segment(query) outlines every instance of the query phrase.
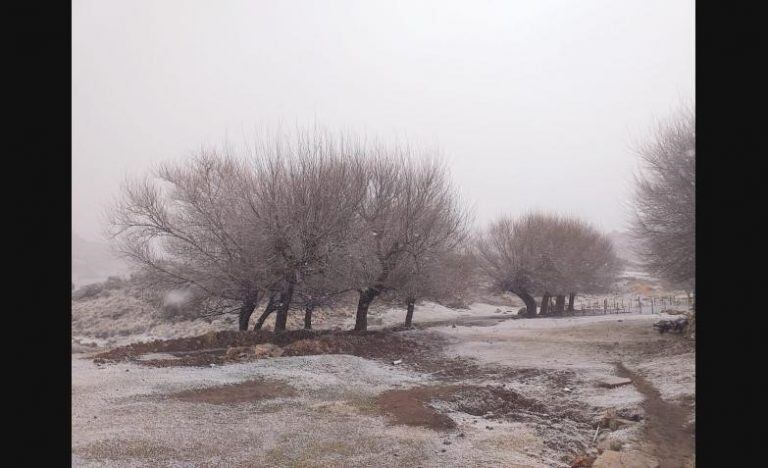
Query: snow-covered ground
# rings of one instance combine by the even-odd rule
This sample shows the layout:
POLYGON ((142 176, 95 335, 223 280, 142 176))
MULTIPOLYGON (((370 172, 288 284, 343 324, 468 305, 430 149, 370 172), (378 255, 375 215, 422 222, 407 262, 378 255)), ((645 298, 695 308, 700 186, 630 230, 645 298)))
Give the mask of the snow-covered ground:
MULTIPOLYGON (((183 367, 152 368, 133 364, 95 365, 86 354, 75 354, 72 363, 73 466, 450 466, 504 466, 539 467, 561 466, 548 444, 560 437, 566 442, 569 432, 555 424, 544 431, 531 423, 501 421, 468 415, 436 401, 435 406, 459 424, 457 430, 449 433, 422 427, 393 425, 372 401, 384 391, 439 384, 432 374, 352 356, 332 355, 275 358, 207 368, 183 367), (281 382, 296 393, 243 403, 217 404, 176 400, 169 395, 183 390, 209 388, 256 379, 281 382)), ((560 405, 570 402, 596 409, 637 409, 644 397, 632 384, 610 389, 595 384, 601 379, 616 373, 615 363, 620 361, 652 382, 666 400, 675 401, 694 394, 694 352, 673 353, 678 337, 659 335, 650 325, 663 316, 632 314, 560 318, 512 319, 514 309, 474 303, 468 310, 453 310, 430 304, 417 307, 414 321, 437 322, 427 330, 407 331, 410 336, 434 332, 447 340, 446 358, 457 357, 469 358, 480 365, 541 371, 541 375, 526 379, 510 377, 503 384, 529 398, 560 405), (566 372, 569 390, 553 388, 551 377, 566 372), (477 325, 474 317, 500 317, 477 325)), ((636 449, 642 434, 639 424, 602 435, 597 440, 636 449)), ((377 314, 383 326, 402 322, 404 310, 390 309, 377 314)), ((485 385, 485 381, 472 376, 474 385, 485 385)))

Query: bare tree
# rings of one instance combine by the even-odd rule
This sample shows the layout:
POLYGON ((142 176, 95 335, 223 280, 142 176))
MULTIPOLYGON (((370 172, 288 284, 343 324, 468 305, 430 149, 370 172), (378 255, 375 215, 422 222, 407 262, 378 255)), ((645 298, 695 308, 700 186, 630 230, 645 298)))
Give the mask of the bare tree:
POLYGON ((526 316, 536 316, 537 307, 534 296, 541 288, 539 273, 541 269, 541 256, 542 248, 540 235, 542 227, 541 219, 534 215, 528 215, 516 220, 507 217, 503 217, 492 223, 489 228, 478 237, 476 244, 480 268, 496 289, 510 292, 518 296, 525 304, 526 316))
POLYGON ((560 314, 564 311, 566 293, 570 296, 570 309, 577 291, 591 292, 607 288, 613 283, 620 267, 619 261, 608 238, 586 223, 577 219, 534 212, 514 220, 505 217, 491 224, 488 230, 479 237, 476 243, 481 269, 497 289, 517 294, 526 305, 526 316, 531 317, 536 315, 535 295, 542 294, 541 315, 548 315, 551 296, 556 297, 554 313, 560 314))
POLYGON ((695 114, 693 108, 685 107, 676 115, 658 126, 653 137, 639 148, 638 153, 645 166, 636 179, 635 214, 633 231, 640 243, 640 254, 648 270, 664 280, 690 291, 694 288, 695 280, 695 114))
POLYGON ((616 255, 612 242, 607 236, 585 221, 571 217, 558 217, 553 219, 552 229, 548 231, 552 263, 558 274, 549 278, 548 289, 555 293, 555 315, 562 315, 565 310, 565 300, 568 295, 568 310, 573 312, 575 296, 578 292, 589 293, 607 292, 614 283, 623 265, 616 255))
MULTIPOLYGON (((409 289, 415 294, 430 282, 429 275, 439 258, 455 249, 466 234, 467 214, 450 183, 447 167, 436 158, 412 158, 410 147, 389 149, 377 147, 370 165, 368 195, 360 210, 360 217, 369 235, 359 244, 361 261, 358 303, 355 330, 366 330, 368 308, 375 298, 386 292, 409 289)), ((417 297, 405 297, 407 303, 414 304, 417 297)))
POLYGON ((416 300, 429 299, 439 302, 456 296, 459 291, 454 276, 460 272, 452 268, 459 265, 459 249, 468 238, 470 213, 462 203, 450 182, 448 171, 444 164, 434 159, 407 166, 401 175, 402 183, 398 206, 398 216, 401 220, 404 243, 406 247, 405 254, 395 266, 391 276, 392 289, 404 300, 407 308, 405 326, 411 326, 416 300))
POLYGON ((361 159, 362 153, 358 139, 332 136, 326 132, 300 130, 290 137, 279 136, 254 148, 256 165, 252 192, 255 196, 249 202, 255 212, 264 213, 260 220, 274 273, 280 280, 271 287, 272 293, 267 307, 255 326, 259 329, 272 310, 277 312, 275 330, 285 330, 287 315, 296 292, 301 291, 304 298, 315 297, 304 302, 310 307, 307 314, 336 289, 345 287, 341 284, 348 275, 342 272, 341 260, 350 261, 349 256, 361 235, 361 224, 356 216, 367 190, 366 166, 361 159))
POLYGON ((204 150, 184 163, 160 165, 153 173, 154 178, 127 181, 123 186, 121 195, 108 214, 109 230, 116 243, 119 252, 130 261, 142 268, 158 287, 169 289, 183 287, 193 290, 204 305, 202 313, 211 314, 239 311, 239 329, 246 329, 249 318, 259 301, 261 285, 270 282, 269 259, 262 255, 265 251, 261 236, 249 228, 252 220, 242 192, 247 186, 247 168, 242 162, 221 155, 212 150, 204 150))
POLYGON ((290 135, 280 134, 259 140, 245 159, 208 150, 184 163, 162 165, 154 174, 160 179, 125 183, 123 195, 109 215, 111 229, 122 253, 136 263, 153 272, 158 284, 168 288, 192 287, 207 300, 209 314, 230 312, 234 306, 239 306, 241 331, 247 329, 249 319, 261 296, 268 292, 269 299, 265 312, 256 323, 258 329, 272 310, 277 312, 275 331, 284 330, 294 293, 307 278, 326 277, 323 284, 341 280, 338 271, 341 258, 356 266, 359 262, 349 256, 361 235, 358 213, 367 191, 366 167, 355 139, 335 138, 324 132, 299 130, 290 135))

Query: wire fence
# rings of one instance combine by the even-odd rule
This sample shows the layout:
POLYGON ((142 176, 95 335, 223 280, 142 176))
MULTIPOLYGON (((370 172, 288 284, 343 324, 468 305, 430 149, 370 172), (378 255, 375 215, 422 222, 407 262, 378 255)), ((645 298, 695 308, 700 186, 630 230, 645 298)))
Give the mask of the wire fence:
POLYGON ((573 311, 566 311, 566 314, 575 316, 592 315, 625 314, 658 314, 668 309, 687 310, 692 303, 692 297, 684 295, 654 295, 650 296, 632 295, 613 296, 576 298, 573 311))

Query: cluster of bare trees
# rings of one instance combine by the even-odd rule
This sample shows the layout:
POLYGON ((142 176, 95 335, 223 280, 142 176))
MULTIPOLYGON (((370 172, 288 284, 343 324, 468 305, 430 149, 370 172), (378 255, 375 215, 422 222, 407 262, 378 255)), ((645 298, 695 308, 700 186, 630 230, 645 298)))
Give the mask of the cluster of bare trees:
POLYGON ((673 285, 692 291, 695 284, 695 114, 692 107, 684 107, 670 119, 659 124, 652 138, 638 148, 638 152, 644 166, 636 181, 634 232, 639 241, 639 251, 649 271, 673 285))
MULTIPOLYGON (((513 219, 503 216, 470 240, 470 217, 442 162, 410 147, 367 142, 354 136, 335 136, 316 130, 262 139, 242 153, 231 150, 202 150, 189 160, 158 166, 146 179, 127 181, 109 216, 110 231, 124 256, 138 265, 156 288, 183 291, 204 315, 239 313, 239 329, 246 330, 257 307, 265 305, 254 326, 257 330, 275 313, 275 331, 285 330, 290 309, 304 312, 304 328, 311 328, 313 310, 338 306, 341 299, 357 293, 355 330, 366 330, 369 306, 378 300, 400 302, 406 309, 405 324, 411 325, 415 304, 422 299, 445 303, 458 300, 474 283, 476 271, 497 290, 517 294, 525 304, 526 316, 558 314, 573 310, 576 293, 603 293, 611 287, 622 267, 607 236, 578 218, 535 212, 513 219)), ((650 271, 678 284, 693 284, 695 139, 693 111, 660 128, 656 139, 640 149, 647 168, 638 181, 636 228, 650 271)))
POLYGON ((203 150, 187 161, 160 166, 146 178, 125 183, 120 197, 108 214, 111 233, 123 255, 139 266, 158 288, 187 289, 204 315, 238 312, 240 329, 245 331, 258 304, 267 304, 254 326, 259 329, 270 314, 275 313, 275 331, 285 330, 290 309, 303 310, 306 328, 310 328, 314 309, 335 305, 341 296, 354 290, 359 294, 355 330, 366 330, 368 307, 382 294, 402 299, 407 306, 409 323, 416 300, 451 297, 445 286, 457 283, 448 276, 459 272, 448 266, 462 258, 468 233, 468 214, 450 181, 446 167, 436 159, 423 157, 410 148, 368 143, 353 137, 335 137, 319 131, 298 131, 295 135, 263 139, 241 156, 232 151, 203 150))
POLYGON ((536 296, 541 296, 540 315, 554 314, 562 315, 565 310, 565 296, 569 299, 568 310, 572 311, 576 294, 602 292, 610 288, 621 269, 621 263, 615 253, 609 238, 587 223, 575 218, 539 213, 533 213, 514 219, 504 217, 492 223, 488 229, 479 235, 476 244, 477 256, 480 268, 496 289, 517 295, 525 304, 525 314, 531 318, 537 314, 536 296), (555 298, 554 310, 550 310, 551 297, 555 298))

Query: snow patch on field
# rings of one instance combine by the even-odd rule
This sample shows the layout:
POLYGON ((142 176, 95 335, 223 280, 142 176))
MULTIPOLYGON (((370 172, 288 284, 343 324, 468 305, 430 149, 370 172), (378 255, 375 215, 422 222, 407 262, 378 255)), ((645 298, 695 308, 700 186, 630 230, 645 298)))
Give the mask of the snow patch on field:
POLYGON ((668 357, 657 358, 651 361, 646 362, 634 366, 634 370, 640 373, 646 377, 660 393, 663 399, 669 401, 687 397, 693 397, 695 393, 695 353, 687 353, 668 357))

